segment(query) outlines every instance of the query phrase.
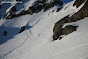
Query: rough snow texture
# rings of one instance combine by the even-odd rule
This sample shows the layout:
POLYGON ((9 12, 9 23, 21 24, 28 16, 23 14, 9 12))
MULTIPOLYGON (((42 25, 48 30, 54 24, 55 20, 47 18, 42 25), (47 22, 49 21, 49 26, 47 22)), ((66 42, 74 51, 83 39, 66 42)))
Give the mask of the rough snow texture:
MULTIPOLYGON (((38 13, 36 13, 32 15, 27 15, 11 19, 7 20, 3 19, 4 20, 0 20, 0 27, 1 25, 0 34, 0 41, 2 41, 8 38, 11 38, 9 39, 4 43, 0 45, 0 59, 88 59, 88 39, 87 41, 88 35, 87 31, 88 27, 88 20, 87 20, 88 18, 86 18, 82 20, 78 21, 74 23, 69 23, 72 25, 77 25, 79 26, 77 30, 77 31, 74 32, 62 38, 62 40, 60 40, 52 41, 53 29, 55 23, 62 18, 68 15, 73 13, 76 9, 77 10, 73 5, 74 1, 71 2, 66 4, 63 8, 63 9, 58 12, 52 12, 52 10, 56 10, 56 7, 54 7, 49 10, 45 12, 42 12, 42 11, 38 13), (25 31, 19 34, 18 34, 20 27, 23 27, 21 26, 26 26, 26 27, 25 31), (7 30, 8 33, 7 36, 4 36, 3 34, 4 30, 7 30), (12 35, 11 37, 9 36, 12 35), (12 34, 13 33, 15 34, 12 34)), ((29 3, 27 1, 27 4, 25 2, 25 6, 29 3)), ((35 0, 30 0, 33 1, 35 0)))

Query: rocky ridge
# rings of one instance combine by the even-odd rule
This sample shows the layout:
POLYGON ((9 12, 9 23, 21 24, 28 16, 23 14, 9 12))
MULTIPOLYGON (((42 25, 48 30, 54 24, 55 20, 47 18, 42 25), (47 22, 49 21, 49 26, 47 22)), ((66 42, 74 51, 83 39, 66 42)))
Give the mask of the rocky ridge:
POLYGON ((61 37, 59 36, 63 35, 67 35, 73 32, 74 30, 75 32, 78 26, 69 25, 64 27, 65 28, 62 28, 65 23, 70 23, 78 21, 86 17, 88 17, 88 0, 76 0, 73 5, 74 7, 76 5, 77 8, 83 3, 85 2, 85 5, 76 13, 69 17, 69 15, 63 18, 57 22, 56 21, 55 25, 53 29, 53 34, 54 32, 53 36, 53 40, 57 40, 58 38, 61 39, 61 37))
MULTIPOLYGON (((9 13, 9 15, 5 14, 7 15, 3 18, 7 17, 6 18, 6 19, 10 19, 16 17, 17 17, 28 14, 32 15, 33 13, 37 13, 41 11, 42 9, 44 13, 44 11, 46 11, 51 8, 58 4, 58 5, 62 6, 63 5, 62 1, 58 0, 53 0, 52 2, 52 0, 48 3, 47 4, 47 0, 42 0, 40 1, 36 1, 32 4, 33 5, 29 7, 28 10, 23 10, 19 13, 18 14, 14 14, 15 11, 16 13, 16 7, 14 6, 10 9, 8 13, 9 13)), ((62 8, 58 7, 57 12, 62 8)))

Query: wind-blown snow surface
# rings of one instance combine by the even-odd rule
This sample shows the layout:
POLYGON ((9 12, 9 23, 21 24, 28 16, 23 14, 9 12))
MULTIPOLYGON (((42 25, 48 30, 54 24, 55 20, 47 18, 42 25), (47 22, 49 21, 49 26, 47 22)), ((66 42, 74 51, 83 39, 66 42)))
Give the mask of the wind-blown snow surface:
MULTIPOLYGON (((5 43, 1 45, 0 46, 0 58, 3 59, 88 59, 88 39, 87 41, 88 35, 87 31, 88 27, 88 20, 87 20, 88 18, 86 18, 82 20, 78 21, 74 23, 69 23, 64 25, 69 25, 69 24, 73 25, 77 25, 79 26, 77 30, 77 31, 74 32, 64 37, 60 40, 52 41, 53 30, 54 24, 62 18, 68 15, 69 14, 71 14, 77 10, 79 10, 72 6, 74 2, 75 1, 73 1, 69 3, 64 6, 63 9, 58 12, 53 12, 51 11, 56 9, 56 7, 52 8, 49 10, 45 12, 42 12, 42 11, 38 13, 36 13, 32 15, 27 15, 16 18, 11 19, 7 20, 0 20, 1 25, 6 26, 4 27, 19 28, 22 26, 25 26, 26 24, 26 30, 23 32, 19 34, 14 36, 15 37, 9 40, 5 43)), ((9 29, 8 32, 10 32, 9 29)), ((16 33, 18 31, 17 29, 16 33)), ((8 35, 10 35, 9 33, 8 35)), ((1 40, 1 36, 0 38, 1 40)))

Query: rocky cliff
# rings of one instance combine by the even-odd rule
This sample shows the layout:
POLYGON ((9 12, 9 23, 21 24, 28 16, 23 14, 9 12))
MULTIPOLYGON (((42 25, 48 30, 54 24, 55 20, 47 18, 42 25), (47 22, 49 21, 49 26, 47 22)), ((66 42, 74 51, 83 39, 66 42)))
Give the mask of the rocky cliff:
MULTIPOLYGON (((42 9, 43 11, 43 12, 48 10, 56 5, 62 6, 63 5, 62 1, 58 0, 51 0, 50 2, 46 2, 49 0, 36 0, 33 4, 32 2, 32 6, 29 7, 28 10, 23 10, 19 13, 18 14, 14 14, 14 10, 16 10, 16 6, 13 6, 8 13, 10 14, 6 16, 4 18, 6 17, 6 19, 10 19, 16 17, 17 17, 28 14, 32 15, 33 13, 37 13, 41 11, 42 9)), ((58 7, 57 11, 58 11, 62 8, 58 7)), ((16 3, 16 5, 17 5, 17 4, 16 3)))
POLYGON ((55 24, 54 28, 53 29, 53 34, 54 32, 53 36, 53 40, 57 40, 58 38, 61 39, 61 37, 59 36, 63 35, 67 35, 73 32, 74 30, 75 32, 78 26, 72 26, 72 25, 64 27, 65 28, 62 28, 65 23, 70 23, 78 21, 86 17, 88 17, 88 0, 76 0, 73 5, 74 7, 76 5, 77 8, 82 4, 85 2, 84 6, 76 13, 69 17, 69 15, 63 18, 56 23, 55 24))

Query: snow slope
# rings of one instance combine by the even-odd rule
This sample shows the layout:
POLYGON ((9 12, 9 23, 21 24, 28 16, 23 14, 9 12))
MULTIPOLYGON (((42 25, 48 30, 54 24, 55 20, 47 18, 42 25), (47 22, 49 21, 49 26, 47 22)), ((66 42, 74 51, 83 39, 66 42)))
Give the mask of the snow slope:
POLYGON ((6 10, 12 5, 7 3, 1 4, 0 2, 0 5, 2 5, 0 11, 0 19, 5 16, 6 12, 6 10))
MULTIPOLYGON (((3 25, 2 28, 2 30, 0 32, 4 32, 5 29, 7 29, 8 33, 9 33, 6 37, 1 34, 0 35, 0 39, 4 39, 4 40, 9 37, 10 34, 11 36, 13 31, 14 33, 14 30, 16 34, 12 36, 14 37, 12 38, 11 38, 6 42, 0 45, 0 59, 88 59, 88 39, 87 41, 88 35, 87 31, 88 27, 88 21, 86 17, 85 19, 72 23, 68 23, 64 25, 77 25, 79 26, 77 30, 77 31, 74 32, 66 36, 65 36, 60 40, 52 41, 53 30, 54 24, 62 18, 70 14, 71 14, 72 16, 73 12, 77 11, 76 7, 74 7, 72 6, 74 2, 73 0, 72 2, 68 3, 58 12, 52 12, 52 10, 56 10, 57 7, 54 7, 47 11, 43 12, 42 11, 38 13, 36 13, 32 15, 28 15, 22 16, 15 18, 7 20, 3 19, 5 20, 0 20, 0 26, 3 25), (21 26, 26 26, 26 30, 23 32, 19 34, 17 34, 19 30, 21 26), (15 29, 10 29, 13 28, 15 29), (11 30, 12 32, 10 32, 11 30)), ((82 7, 81 5, 80 8, 82 7)))

